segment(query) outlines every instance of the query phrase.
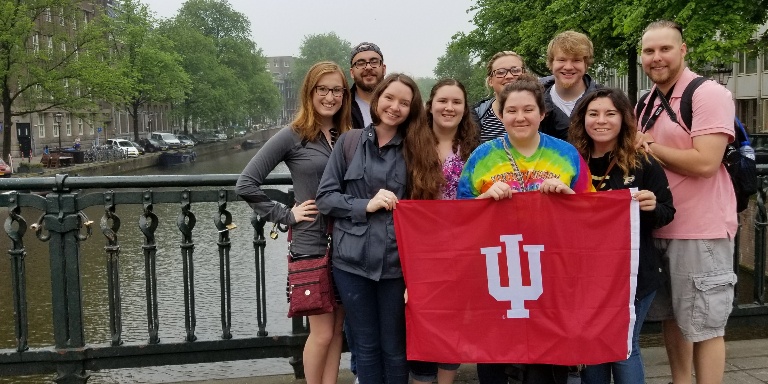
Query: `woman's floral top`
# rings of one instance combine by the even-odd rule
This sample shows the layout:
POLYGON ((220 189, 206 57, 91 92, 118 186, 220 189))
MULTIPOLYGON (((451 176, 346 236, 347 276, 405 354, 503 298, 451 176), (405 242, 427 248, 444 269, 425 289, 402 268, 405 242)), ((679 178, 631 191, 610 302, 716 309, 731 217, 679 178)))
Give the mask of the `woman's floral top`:
POLYGON ((442 192, 442 199, 447 200, 455 200, 457 195, 457 188, 459 179, 465 162, 461 159, 460 154, 457 152, 447 157, 442 168, 446 183, 442 192))

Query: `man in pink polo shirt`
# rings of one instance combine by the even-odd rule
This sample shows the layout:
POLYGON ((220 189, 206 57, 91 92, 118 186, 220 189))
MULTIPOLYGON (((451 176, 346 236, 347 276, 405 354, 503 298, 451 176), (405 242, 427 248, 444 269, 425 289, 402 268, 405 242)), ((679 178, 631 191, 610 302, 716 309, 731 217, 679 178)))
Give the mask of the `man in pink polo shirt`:
POLYGON ((685 66, 687 47, 683 41, 682 28, 676 23, 669 21, 657 21, 648 25, 643 34, 641 55, 643 70, 655 84, 651 92, 661 91, 640 113, 638 120, 645 148, 657 156, 663 163, 674 199, 676 214, 672 223, 654 232, 670 281, 658 291, 648 317, 663 321, 663 332, 674 384, 692 383, 692 368, 696 373, 697 383, 721 383, 725 365, 724 329, 732 306, 736 278, 732 265, 734 238, 737 228, 736 203, 732 185, 726 170, 721 163, 726 146, 734 137, 733 124, 735 109, 731 94, 727 89, 712 81, 705 82, 694 93, 692 102, 693 112, 690 132, 683 128, 680 113, 681 96, 685 88, 697 75, 685 66), (677 124, 661 103, 666 100, 676 116, 677 124))

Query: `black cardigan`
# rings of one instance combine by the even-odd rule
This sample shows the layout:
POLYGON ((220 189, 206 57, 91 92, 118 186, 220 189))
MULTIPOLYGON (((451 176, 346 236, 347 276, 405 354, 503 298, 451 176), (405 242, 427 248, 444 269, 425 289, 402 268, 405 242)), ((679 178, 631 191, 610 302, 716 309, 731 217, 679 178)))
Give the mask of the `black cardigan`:
MULTIPOLYGON (((656 197, 656 208, 652 211, 640 211, 640 241, 638 275, 636 298, 641 299, 660 287, 663 280, 661 254, 655 246, 652 231, 657 228, 663 227, 673 220, 675 212, 672 196, 666 175, 660 164, 653 158, 649 156, 647 161, 641 158, 641 166, 636 169, 630 171, 629 176, 625 177, 622 169, 618 166, 614 166, 603 182, 605 186, 597 190, 612 190, 634 188, 641 190, 648 190, 654 193, 656 197)), ((601 158, 589 159, 589 167, 594 180, 601 178, 604 174, 609 162, 609 154, 601 158)))

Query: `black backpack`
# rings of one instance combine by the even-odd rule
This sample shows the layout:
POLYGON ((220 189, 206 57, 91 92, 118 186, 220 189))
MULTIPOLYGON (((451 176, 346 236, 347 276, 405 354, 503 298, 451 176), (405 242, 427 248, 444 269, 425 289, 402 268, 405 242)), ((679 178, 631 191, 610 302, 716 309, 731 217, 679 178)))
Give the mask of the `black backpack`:
MULTIPOLYGON (((747 208, 751 196, 757 193, 757 186, 756 165, 754 157, 754 151, 751 146, 747 133, 738 117, 734 116, 734 126, 735 140, 727 146, 722 161, 727 170, 732 182, 737 202, 737 213, 747 208)), ((679 124, 677 117, 662 94, 662 104, 654 111, 647 110, 642 119, 644 132, 646 121, 649 129, 662 109, 666 110, 671 120, 679 125, 689 133, 692 122, 692 100, 695 90, 708 78, 702 77, 696 77, 686 88, 681 96, 680 111, 684 125, 679 124)), ((647 104, 652 104, 660 92, 657 87, 654 91, 647 93, 641 97, 636 106, 635 113, 638 117, 647 104), (646 101, 650 96, 650 100, 646 101)))

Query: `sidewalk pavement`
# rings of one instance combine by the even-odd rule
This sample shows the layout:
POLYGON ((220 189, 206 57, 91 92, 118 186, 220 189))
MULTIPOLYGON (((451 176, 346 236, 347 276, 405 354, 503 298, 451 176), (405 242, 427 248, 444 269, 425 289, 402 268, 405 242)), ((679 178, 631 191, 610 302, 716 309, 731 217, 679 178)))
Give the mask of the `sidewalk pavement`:
MULTIPOLYGON (((732 341, 726 342, 726 363, 724 384, 747 384, 768 383, 768 339, 757 339, 753 340, 732 341)), ((666 353, 663 347, 647 347, 642 349, 646 370, 646 384, 666 384, 671 382, 670 370, 667 360, 666 353)), ((198 384, 275 384, 304 383, 304 380, 295 380, 292 375, 267 376, 218 380, 187 382, 198 384)), ((465 364, 460 367, 455 384, 478 383, 474 364, 465 364)), ((354 377, 348 369, 342 369, 337 383, 350 384, 354 383, 354 377)))

